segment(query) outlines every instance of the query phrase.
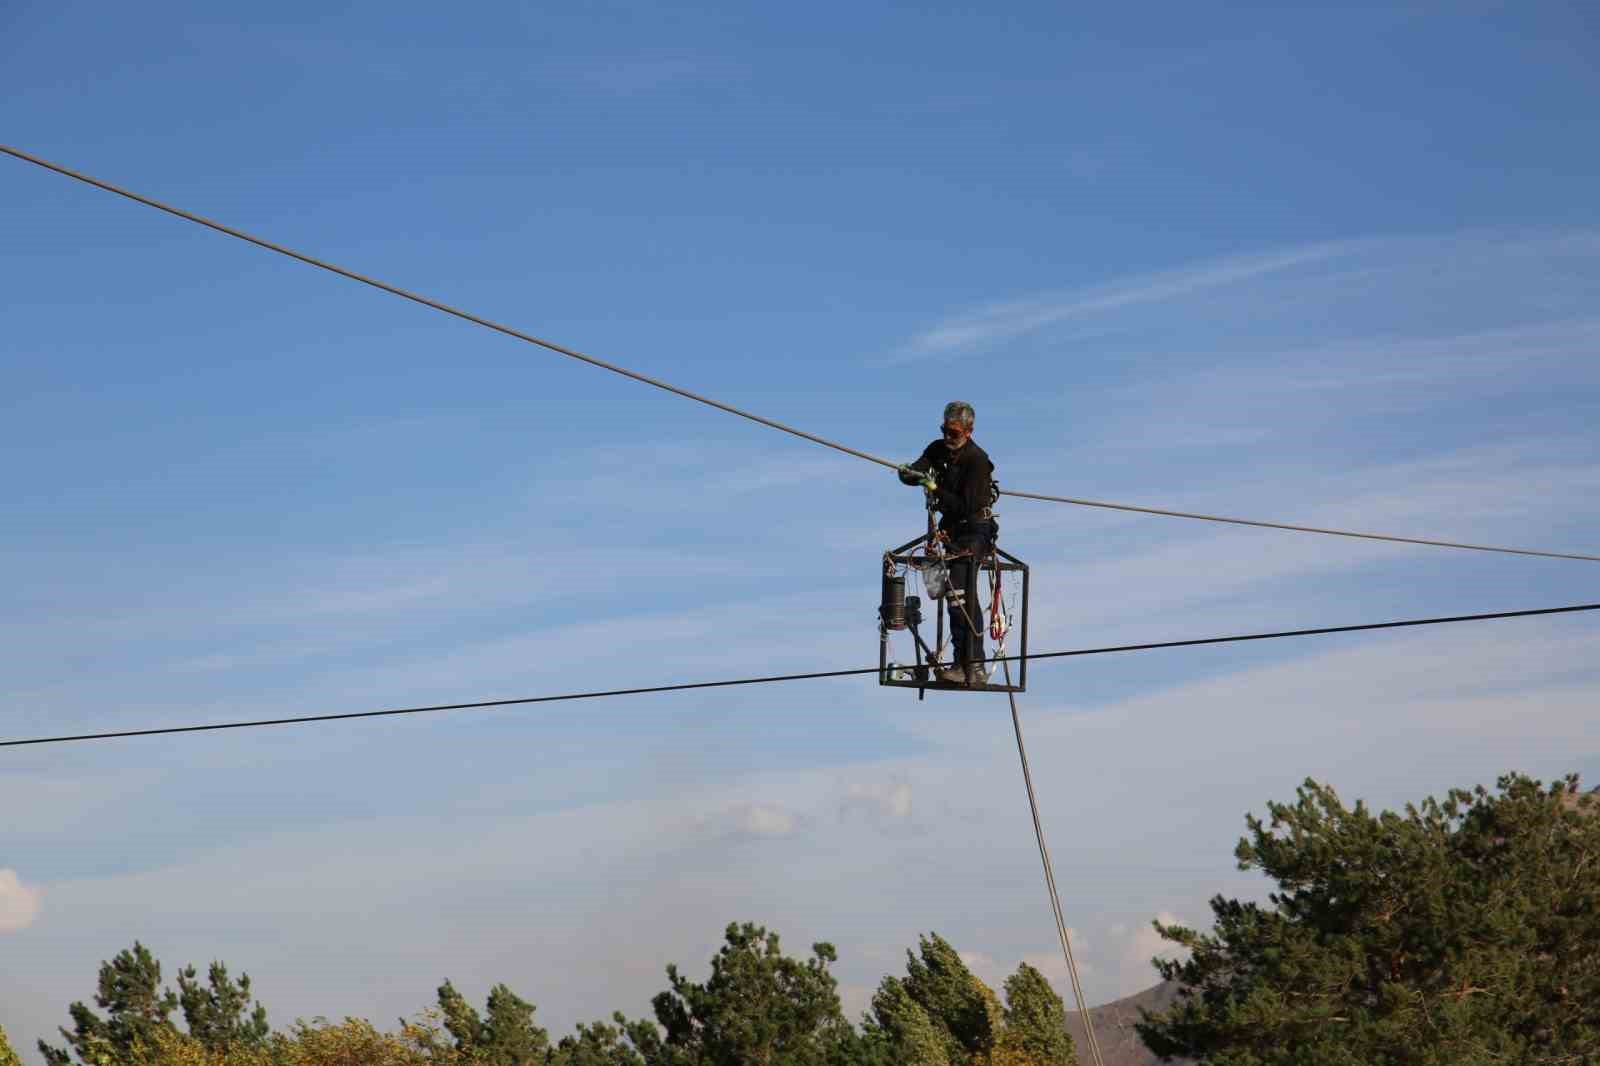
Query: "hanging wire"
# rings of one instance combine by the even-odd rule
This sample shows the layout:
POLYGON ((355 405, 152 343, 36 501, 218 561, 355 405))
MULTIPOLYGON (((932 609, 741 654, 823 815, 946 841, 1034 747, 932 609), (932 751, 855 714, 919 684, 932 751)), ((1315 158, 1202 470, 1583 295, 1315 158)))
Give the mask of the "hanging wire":
MULTIPOLYGON (((0 741, 0 748, 145 736, 203 732, 284 725, 360 719, 594 699, 634 695, 877 674, 879 667, 871 667, 697 682, 379 710, 127 730, 0 741)), ((1559 607, 1408 620, 1101 647, 1027 654, 1028 661, 1286 638, 1596 611, 1600 603, 1559 607)), ((984 660, 990 662, 1019 662, 1024 656, 1014 655, 984 660)))
MULTIPOLYGON (((828 448, 895 470, 901 464, 808 432, 505 325, 265 239, 80 172, 12 146, 0 145, 1 153, 315 267, 328 271, 511 337, 828 448)), ((1006 489, 1001 494, 1018 498, 1185 519, 1372 540, 1475 551, 1594 562, 1600 562, 1600 555, 1549 551, 1346 530, 1274 521, 1265 521, 1006 489)))
MULTIPOLYGON (((1015 692, 1013 688, 1009 661, 1002 657, 1011 717, 1031 816, 1054 920, 1075 1000, 1086 1036, 1093 1066, 1105 1066, 1070 942, 1070 935, 1060 901, 1060 895, 1046 841, 1021 727, 1015 692)), ((981 642, 982 630, 964 604, 958 602, 956 606, 972 637, 981 642)))
POLYGON ((1003 661, 1007 693, 1020 762, 1037 843, 1060 944, 1067 966, 1074 996, 1094 1066, 1104 1066, 1104 1061, 1075 960, 1045 837, 1022 732, 1015 694, 1011 689, 1012 683, 1009 661, 1003 661))

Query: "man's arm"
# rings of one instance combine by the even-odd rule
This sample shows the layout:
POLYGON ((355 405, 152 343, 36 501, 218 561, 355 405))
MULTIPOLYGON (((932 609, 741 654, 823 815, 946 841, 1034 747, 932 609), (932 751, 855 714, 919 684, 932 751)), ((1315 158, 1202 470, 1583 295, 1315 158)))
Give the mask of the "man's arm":
POLYGON ((918 485, 928 478, 933 467, 932 445, 926 448, 918 459, 898 469, 898 476, 902 483, 908 485, 918 485))

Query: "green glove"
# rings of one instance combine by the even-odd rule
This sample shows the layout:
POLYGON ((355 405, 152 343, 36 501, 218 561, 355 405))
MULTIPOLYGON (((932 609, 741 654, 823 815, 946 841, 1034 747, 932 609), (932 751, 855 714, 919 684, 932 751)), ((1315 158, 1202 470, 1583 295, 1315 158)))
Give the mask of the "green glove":
POLYGON ((897 472, 913 479, 915 484, 918 484, 926 490, 930 491, 936 491, 937 485, 931 473, 927 473, 917 470, 908 464, 902 464, 897 468, 897 472))

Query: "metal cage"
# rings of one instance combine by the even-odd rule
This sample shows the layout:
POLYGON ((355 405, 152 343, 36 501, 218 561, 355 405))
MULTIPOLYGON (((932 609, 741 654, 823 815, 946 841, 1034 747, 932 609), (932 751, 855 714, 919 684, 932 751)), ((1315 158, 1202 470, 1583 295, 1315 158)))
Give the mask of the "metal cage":
POLYGON ((1007 642, 1016 634, 1017 648, 1005 654, 1014 660, 1013 684, 993 683, 1005 675, 1004 666, 997 667, 987 683, 979 685, 958 685, 937 680, 933 674, 940 664, 931 657, 945 643, 946 605, 939 599, 931 600, 935 637, 931 646, 922 637, 919 626, 925 619, 920 598, 905 595, 905 575, 915 570, 918 559, 913 550, 929 541, 925 535, 882 553, 883 589, 879 610, 880 653, 879 658, 879 685, 917 689, 922 699, 927 690, 978 692, 1022 692, 1026 690, 1029 604, 1029 568, 1023 561, 996 545, 992 553, 979 560, 980 588, 985 587, 982 575, 1017 573, 1021 576, 1020 601, 1015 612, 1019 620, 1007 633, 1007 642), (912 637, 912 663, 890 662, 890 634, 904 631, 912 637))

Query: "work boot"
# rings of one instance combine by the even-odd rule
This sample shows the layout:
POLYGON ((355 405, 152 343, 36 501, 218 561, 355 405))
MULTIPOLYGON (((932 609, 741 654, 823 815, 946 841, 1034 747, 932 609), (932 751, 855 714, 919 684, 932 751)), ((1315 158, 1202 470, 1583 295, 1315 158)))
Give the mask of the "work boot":
POLYGON ((936 680, 949 684, 960 685, 967 685, 967 673, 959 664, 953 664, 938 669, 935 674, 936 680))
POLYGON ((988 678, 983 663, 968 663, 965 668, 965 682, 970 687, 978 687, 988 684, 988 678))

